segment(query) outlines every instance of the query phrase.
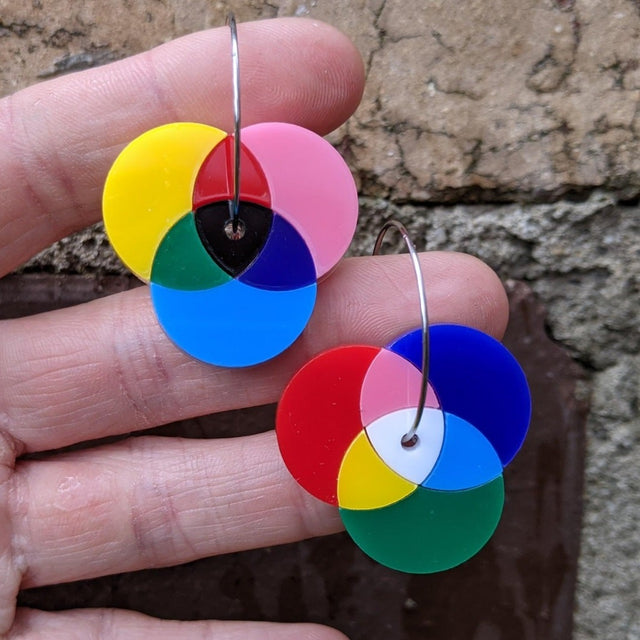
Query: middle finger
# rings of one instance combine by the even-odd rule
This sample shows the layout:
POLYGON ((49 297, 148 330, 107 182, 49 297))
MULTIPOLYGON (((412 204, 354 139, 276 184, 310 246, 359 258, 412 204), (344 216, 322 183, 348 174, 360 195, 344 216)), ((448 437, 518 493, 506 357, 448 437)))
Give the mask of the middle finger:
MULTIPOLYGON (((224 369, 197 362, 172 345, 157 324, 146 289, 140 289, 65 310, 2 323, 0 347, 0 420, 23 451, 40 451, 115 434, 124 433, 208 413, 273 402, 295 370, 318 351, 344 343, 384 344, 400 333, 420 324, 419 309, 411 264, 406 256, 347 259, 319 288, 317 304, 310 323, 293 347, 270 363, 247 369, 224 369)), ((503 288, 493 272, 476 259, 460 254, 435 252, 421 256, 432 320, 464 323, 500 337, 505 325, 507 309, 503 288)))

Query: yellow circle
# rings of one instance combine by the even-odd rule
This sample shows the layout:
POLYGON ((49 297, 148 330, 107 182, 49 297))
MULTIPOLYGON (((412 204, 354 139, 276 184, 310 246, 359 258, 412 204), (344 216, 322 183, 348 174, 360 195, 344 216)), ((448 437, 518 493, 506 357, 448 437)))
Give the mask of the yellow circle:
POLYGON ((394 503, 408 496, 416 489, 417 485, 404 479, 384 463, 373 448, 367 436, 366 432, 362 431, 354 440, 344 456, 338 475, 338 503, 340 507, 353 510, 377 509, 394 503))
POLYGON ((103 196, 103 214, 106 232, 116 252, 123 261, 139 278, 149 281, 154 255, 166 232, 181 218, 191 210, 194 184, 202 164, 213 148, 227 136, 225 132, 210 126, 194 123, 173 123, 149 130, 131 142, 119 155, 112 166, 106 180, 103 196))

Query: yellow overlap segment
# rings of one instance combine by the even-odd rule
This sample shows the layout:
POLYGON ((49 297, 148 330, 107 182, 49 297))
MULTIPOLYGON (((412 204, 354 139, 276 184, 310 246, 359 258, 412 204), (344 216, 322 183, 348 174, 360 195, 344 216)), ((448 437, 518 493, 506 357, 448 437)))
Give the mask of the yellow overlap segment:
POLYGON ((406 497, 416 489, 417 485, 406 480, 400 476, 385 464, 372 447, 365 432, 363 430, 354 440, 344 456, 338 476, 338 502, 340 507, 353 510, 362 509, 376 509, 390 505, 406 497))
POLYGON ((115 250, 126 265, 139 277, 149 281, 153 259, 158 246, 167 231, 192 208, 192 194, 195 181, 200 167, 213 148, 227 136, 225 132, 210 126, 194 123, 173 123, 149 130, 134 140, 123 150, 114 163, 107 177, 103 197, 103 213, 106 231, 115 250))

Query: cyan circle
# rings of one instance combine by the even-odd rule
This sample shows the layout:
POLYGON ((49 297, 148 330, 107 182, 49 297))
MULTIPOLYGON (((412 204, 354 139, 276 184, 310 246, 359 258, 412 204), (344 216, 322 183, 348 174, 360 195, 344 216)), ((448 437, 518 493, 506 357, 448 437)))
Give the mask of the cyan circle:
POLYGON ((451 414, 444 413, 444 437, 438 460, 430 473, 421 484, 426 488, 443 491, 457 491, 471 489, 489 483, 502 474, 503 468, 500 458, 486 437, 477 429, 465 420, 451 414))
POLYGON ((231 280, 215 288, 198 291, 182 291, 151 283, 151 296, 158 320, 170 339, 191 356, 208 363, 225 367, 245 367, 261 363, 274 357, 290 346, 299 336, 306 326, 314 307, 317 288, 316 283, 298 289, 281 291, 261 289, 249 286, 237 280, 231 280))

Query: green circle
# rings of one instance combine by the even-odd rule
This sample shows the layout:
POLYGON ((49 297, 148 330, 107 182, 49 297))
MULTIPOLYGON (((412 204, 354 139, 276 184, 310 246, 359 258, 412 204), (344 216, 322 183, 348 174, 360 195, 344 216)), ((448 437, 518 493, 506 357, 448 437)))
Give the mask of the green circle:
POLYGON ((348 532, 359 547, 376 561, 390 568, 409 573, 420 574, 433 573, 453 568, 475 555, 488 541, 499 523, 504 502, 504 487, 503 476, 499 477, 483 486, 461 491, 441 491, 428 489, 421 486, 406 498, 386 507, 370 510, 352 510, 340 508, 340 514, 348 532))
POLYGON ((194 214, 190 212, 177 221, 165 235, 154 256, 151 274, 151 282, 166 287, 181 290, 203 290, 213 288, 231 280, 231 276, 215 263, 202 244, 196 228, 194 214))

